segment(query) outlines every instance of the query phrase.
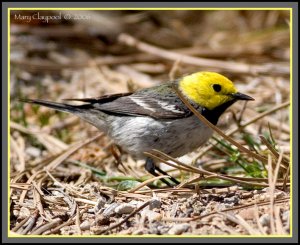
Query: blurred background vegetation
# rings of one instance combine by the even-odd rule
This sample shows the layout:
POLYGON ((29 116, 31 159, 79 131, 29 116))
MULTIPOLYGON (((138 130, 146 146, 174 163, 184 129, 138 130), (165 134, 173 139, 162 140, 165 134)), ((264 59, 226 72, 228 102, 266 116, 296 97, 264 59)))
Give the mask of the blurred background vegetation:
MULTIPOLYGON (((175 79, 192 72, 208 70, 218 72, 230 78, 237 86, 238 90, 255 98, 255 101, 248 104, 239 103, 235 105, 223 115, 218 126, 223 129, 233 130, 264 112, 274 109, 273 113, 268 114, 241 129, 234 137, 240 143, 246 145, 254 152, 267 156, 270 149, 285 155, 287 163, 290 152, 290 118, 288 104, 290 96, 290 12, 286 10, 131 10, 97 11, 24 10, 10 12, 10 65, 11 79, 10 83, 11 103, 11 172, 15 182, 27 182, 31 175, 51 163, 61 152, 66 150, 74 143, 95 135, 97 130, 93 127, 71 115, 50 110, 42 107, 20 103, 18 98, 38 98, 55 101, 68 98, 97 97, 106 94, 125 92, 152 86, 171 79, 175 79), (263 135, 269 144, 262 143, 258 135, 263 135)), ((116 163, 115 156, 122 154, 116 149, 111 153, 112 142, 106 136, 79 150, 55 169, 55 177, 64 183, 88 183, 95 180, 115 188, 129 184, 123 180, 142 181, 147 177, 142 166, 143 162, 136 161, 124 152, 120 157, 125 166, 116 163)), ((268 174, 266 166, 238 152, 240 151, 216 136, 201 150, 180 160, 218 173, 266 179, 268 174)), ((205 186, 227 186, 233 184, 220 179, 201 182, 205 186)), ((279 178, 287 182, 289 169, 286 165, 279 173, 279 178)), ((177 170, 166 168, 183 180, 191 176, 177 170)), ((21 192, 14 191, 16 200, 21 192)))

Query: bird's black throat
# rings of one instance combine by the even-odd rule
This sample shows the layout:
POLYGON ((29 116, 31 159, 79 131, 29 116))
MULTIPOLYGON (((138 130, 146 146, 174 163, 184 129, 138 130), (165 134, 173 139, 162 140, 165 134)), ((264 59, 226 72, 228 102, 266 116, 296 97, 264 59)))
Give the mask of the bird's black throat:
POLYGON ((207 108, 202 108, 202 115, 209 121, 213 124, 216 125, 220 116, 224 113, 224 111, 234 103, 238 100, 234 99, 232 100, 227 102, 217 107, 212 110, 208 110, 207 108))

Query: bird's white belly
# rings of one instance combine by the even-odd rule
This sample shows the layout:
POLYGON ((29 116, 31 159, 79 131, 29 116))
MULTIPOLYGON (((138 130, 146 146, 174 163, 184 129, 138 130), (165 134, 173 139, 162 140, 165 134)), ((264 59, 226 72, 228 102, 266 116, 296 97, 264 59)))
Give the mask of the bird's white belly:
POLYGON ((174 157, 178 157, 186 154, 196 149, 205 143, 209 139, 212 134, 212 130, 206 126, 195 116, 191 116, 191 117, 174 120, 175 119, 167 120, 158 120, 148 117, 124 117, 121 119, 116 117, 112 118, 110 130, 108 131, 108 135, 119 145, 130 154, 138 158, 145 158, 143 152, 153 149, 157 149, 174 157))

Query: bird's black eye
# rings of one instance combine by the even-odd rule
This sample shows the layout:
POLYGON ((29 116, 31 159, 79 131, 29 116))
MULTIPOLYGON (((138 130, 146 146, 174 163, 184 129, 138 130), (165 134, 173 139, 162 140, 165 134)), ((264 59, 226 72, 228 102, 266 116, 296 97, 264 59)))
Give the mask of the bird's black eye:
POLYGON ((221 90, 221 85, 217 84, 213 84, 213 86, 212 86, 215 92, 220 92, 221 90))

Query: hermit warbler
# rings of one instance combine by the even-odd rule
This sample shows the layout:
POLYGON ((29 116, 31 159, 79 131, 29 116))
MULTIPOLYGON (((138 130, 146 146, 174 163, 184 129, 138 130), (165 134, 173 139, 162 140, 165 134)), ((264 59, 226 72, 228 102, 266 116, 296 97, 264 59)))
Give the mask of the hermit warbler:
MULTIPOLYGON (((148 88, 132 93, 122 93, 104 96, 96 98, 68 99, 83 102, 83 105, 73 105, 65 103, 58 103, 35 99, 33 100, 29 99, 24 101, 41 105, 62 111, 74 114, 93 125, 100 130, 104 132, 118 145, 123 149, 136 158, 145 158, 143 153, 153 149, 157 149, 173 157, 179 157, 188 153, 198 148, 206 142, 212 135, 212 130, 197 118, 187 107, 178 96, 173 87, 174 85, 181 92, 194 108, 213 124, 217 124, 219 118, 226 109, 238 100, 254 100, 249 96, 238 92, 233 83, 225 77, 215 72, 197 72, 179 79, 162 84, 154 87, 148 88)), ((147 171, 155 176, 159 175, 156 171, 167 174, 156 166, 152 159, 147 158, 145 167, 147 171)), ((175 179, 170 177, 173 182, 180 183, 175 179)), ((163 181, 168 184, 166 180, 163 181)))

